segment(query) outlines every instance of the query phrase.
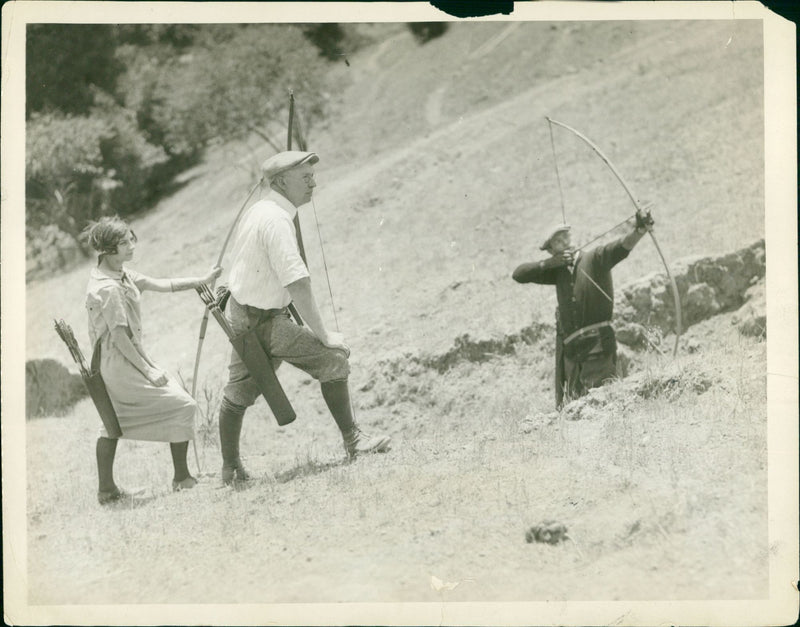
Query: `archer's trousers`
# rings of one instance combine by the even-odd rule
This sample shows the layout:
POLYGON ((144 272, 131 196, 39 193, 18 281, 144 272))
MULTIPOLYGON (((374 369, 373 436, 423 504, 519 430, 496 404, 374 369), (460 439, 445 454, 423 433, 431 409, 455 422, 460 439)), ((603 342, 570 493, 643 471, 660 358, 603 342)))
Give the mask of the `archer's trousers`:
MULTIPOLYGON (((260 343, 273 362, 276 370, 283 360, 302 370, 322 383, 331 381, 348 379, 350 370, 346 353, 340 349, 326 347, 307 327, 297 325, 290 317, 288 309, 266 310, 240 304, 231 296, 226 307, 226 316, 236 335, 255 328, 260 343)), ((261 394, 236 351, 232 349, 229 367, 229 378, 223 394, 231 402, 244 407, 250 407, 261 394)))
POLYGON ((564 370, 566 390, 566 398, 573 399, 579 397, 587 393, 589 389, 600 386, 614 379, 617 375, 616 354, 608 353, 598 353, 589 356, 582 361, 572 360, 564 356, 564 370))

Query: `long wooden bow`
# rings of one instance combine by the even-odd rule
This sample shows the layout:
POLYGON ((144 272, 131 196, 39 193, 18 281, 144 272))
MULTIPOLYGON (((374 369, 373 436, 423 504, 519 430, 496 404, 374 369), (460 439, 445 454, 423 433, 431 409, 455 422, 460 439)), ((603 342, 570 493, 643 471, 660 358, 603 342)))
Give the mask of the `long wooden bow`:
MULTIPOLYGON (((610 160, 595 143, 579 131, 568 125, 546 116, 548 123, 557 125, 571 132, 585 143, 597 154, 613 173, 624 189, 637 211, 644 211, 622 176, 610 160)), ((677 355, 682 328, 682 320, 680 298, 676 282, 672 274, 658 242, 652 231, 648 232, 663 264, 670 283, 674 302, 675 314, 675 342, 673 350, 673 358, 677 355)))
MULTIPOLYGON (((204 314, 201 322, 192 379, 192 388, 191 392, 193 399, 196 393, 199 367, 202 349, 207 329, 209 317, 209 309, 204 307, 204 314)), ((261 184, 263 179, 261 179, 250 191, 235 218, 233 223, 228 232, 217 260, 217 266, 221 265, 227 248, 231 238, 246 207, 250 199, 261 184)), ((216 280, 210 284, 210 289, 213 290, 216 280)))
MULTIPOLYGON (((217 260, 217 265, 221 265, 232 236, 252 196, 263 182, 263 176, 251 189, 239 210, 227 234, 217 260)), ((203 345, 207 329, 209 317, 209 311, 206 307, 201 323, 192 380, 192 396, 195 397, 197 386, 199 367, 203 345)), ((287 149, 291 151, 294 121, 294 95, 290 91, 289 116, 289 122, 287 136, 287 149)), ((303 245, 298 216, 294 218, 300 254, 303 260, 307 265, 305 251, 303 245)), ((299 315, 292 305, 292 312, 298 324, 303 325, 299 315)), ((209 286, 213 292, 215 281, 209 286)))

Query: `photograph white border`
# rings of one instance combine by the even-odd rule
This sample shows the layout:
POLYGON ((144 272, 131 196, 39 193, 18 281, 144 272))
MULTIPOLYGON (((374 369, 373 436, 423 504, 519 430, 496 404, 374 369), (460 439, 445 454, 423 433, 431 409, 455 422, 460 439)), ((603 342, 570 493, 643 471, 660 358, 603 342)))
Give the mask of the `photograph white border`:
POLYGON ((766 218, 768 340, 767 344, 769 533, 770 563, 769 599, 739 601, 458 603, 302 604, 235 605, 29 606, 27 601, 24 372, 25 350, 24 161, 25 25, 32 22, 68 23, 183 22, 332 22, 449 21, 458 19, 422 2, 374 3, 101 2, 15 1, 3 5, 2 36, 2 243, 2 414, 4 609, 7 624, 218 624, 265 625, 334 624, 585 625, 773 625, 795 621, 798 605, 798 358, 796 122, 795 25, 754 2, 517 2, 512 12, 467 20, 759 19, 764 22, 766 218))

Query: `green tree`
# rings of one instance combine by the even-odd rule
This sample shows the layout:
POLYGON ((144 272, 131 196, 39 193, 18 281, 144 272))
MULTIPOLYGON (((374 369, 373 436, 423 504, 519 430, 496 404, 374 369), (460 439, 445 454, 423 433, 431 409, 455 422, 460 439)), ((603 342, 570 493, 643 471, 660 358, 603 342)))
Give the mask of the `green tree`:
POLYGON ((115 59, 116 37, 113 25, 57 24, 29 24, 26 31, 26 116, 42 111, 59 111, 63 113, 80 115, 88 112, 94 101, 94 92, 97 88, 113 94, 116 79, 125 68, 115 59))
POLYGON ((87 222, 109 213, 129 213, 140 208, 147 198, 147 175, 150 170, 167 159, 162 150, 147 143, 138 131, 131 114, 117 107, 109 99, 89 116, 65 116, 61 114, 34 114, 27 124, 26 135, 26 226, 29 231, 52 223, 71 236, 84 254, 89 255, 80 234, 87 222))
POLYGON ((298 25, 260 25, 238 24, 196 25, 145 24, 135 25, 30 25, 28 32, 28 117, 26 132, 26 223, 30 235, 45 225, 55 225, 74 239, 82 253, 88 254, 80 234, 88 221, 109 213, 129 214, 154 202, 180 167, 192 162, 209 143, 257 135, 277 150, 283 149, 289 90, 293 90, 300 104, 298 114, 305 134, 324 115, 327 96, 324 86, 327 62, 298 25))
POLYGON ((129 72, 121 81, 125 90, 127 104, 139 112, 139 119, 152 140, 158 139, 170 155, 189 154, 200 150, 211 141, 226 140, 254 133, 278 150, 283 142, 273 140, 271 127, 276 125, 286 110, 289 90, 293 90, 301 104, 305 132, 324 114, 326 99, 322 86, 326 64, 315 48, 304 36, 301 28, 290 25, 219 25, 195 37, 196 44, 186 48, 180 55, 161 60, 128 50, 129 72))

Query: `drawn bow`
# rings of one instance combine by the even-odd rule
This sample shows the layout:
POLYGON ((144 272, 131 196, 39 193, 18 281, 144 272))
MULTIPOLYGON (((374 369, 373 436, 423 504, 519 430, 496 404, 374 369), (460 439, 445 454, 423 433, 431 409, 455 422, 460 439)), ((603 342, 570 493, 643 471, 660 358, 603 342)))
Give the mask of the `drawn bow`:
MULTIPOLYGON (((548 123, 557 125, 571 132, 589 146, 602 160, 610 169, 622 186, 638 212, 644 212, 625 180, 610 160, 594 142, 573 127, 546 116, 548 123)), ((676 356, 682 331, 682 320, 680 298, 676 282, 669 267, 658 242, 652 231, 648 231, 664 267, 671 286, 675 311, 675 342, 673 350, 673 358, 676 356)), ((591 241, 595 241, 610 231, 607 232, 591 241)), ((563 213, 563 192, 562 194, 562 215, 563 213)), ((622 222, 611 229, 617 228, 622 222)), ((553 143, 553 149, 555 155, 555 148, 553 143)), ((629 219, 628 217, 623 223, 629 219)))

